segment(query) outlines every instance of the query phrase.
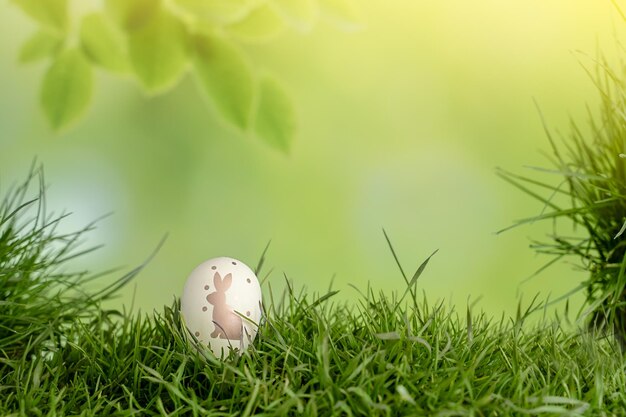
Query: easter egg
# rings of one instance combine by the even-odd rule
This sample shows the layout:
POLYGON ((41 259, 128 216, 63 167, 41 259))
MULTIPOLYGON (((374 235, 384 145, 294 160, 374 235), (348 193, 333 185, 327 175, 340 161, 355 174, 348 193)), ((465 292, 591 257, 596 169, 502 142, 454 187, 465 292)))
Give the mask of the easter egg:
POLYGON ((181 299, 181 313, 188 331, 201 343, 208 346, 217 357, 226 357, 231 349, 242 353, 255 340, 262 314, 262 295, 259 282, 254 272, 241 261, 226 257, 220 257, 205 261, 196 267, 187 278, 181 299))

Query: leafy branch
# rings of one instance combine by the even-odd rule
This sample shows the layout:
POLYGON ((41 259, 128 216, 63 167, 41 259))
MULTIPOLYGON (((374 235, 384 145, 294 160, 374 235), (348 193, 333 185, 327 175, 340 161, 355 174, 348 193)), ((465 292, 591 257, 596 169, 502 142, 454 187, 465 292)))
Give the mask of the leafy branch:
POLYGON ((356 0, 104 0, 93 12, 75 18, 70 0, 11 0, 38 24, 37 30, 23 43, 18 59, 23 63, 49 61, 41 86, 40 99, 44 113, 53 128, 58 131, 70 127, 82 117, 90 105, 94 89, 94 67, 121 77, 131 76, 136 79, 145 92, 152 96, 171 90, 190 72, 195 76, 199 91, 207 97, 214 111, 227 123, 241 132, 250 132, 278 150, 288 153, 296 132, 296 114, 292 100, 286 90, 276 78, 263 71, 257 71, 238 45, 267 42, 291 28, 300 32, 309 31, 320 18, 325 18, 342 28, 351 29, 359 26, 360 16, 356 0))

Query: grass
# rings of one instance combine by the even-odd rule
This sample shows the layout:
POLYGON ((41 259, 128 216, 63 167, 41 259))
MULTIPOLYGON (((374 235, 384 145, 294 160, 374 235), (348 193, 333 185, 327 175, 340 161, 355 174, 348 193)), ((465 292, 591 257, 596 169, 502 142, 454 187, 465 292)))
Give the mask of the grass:
POLYGON ((548 156, 552 169, 530 167, 543 175, 540 179, 499 170, 500 176, 521 190, 542 203, 543 209, 540 214, 520 221, 518 225, 541 221, 553 221, 553 230, 546 240, 534 242, 533 246, 538 252, 554 256, 548 265, 565 258, 576 258, 578 267, 588 272, 588 278, 574 289, 585 291, 590 313, 587 321, 590 326, 614 335, 622 347, 626 348, 626 161, 626 120, 624 116, 626 105, 626 64, 622 61, 617 69, 612 68, 603 56, 593 59, 593 70, 586 70, 597 89, 601 104, 596 114, 589 109, 588 126, 585 130, 572 119, 569 135, 557 139, 545 128, 553 152, 548 156))
POLYGON ((255 343, 240 357, 233 354, 222 362, 207 350, 189 343, 180 317, 178 299, 161 311, 139 316, 101 306, 139 272, 141 267, 116 280, 84 272, 71 272, 71 260, 81 255, 81 236, 92 227, 65 236, 55 231, 64 216, 51 217, 46 214, 41 170, 35 168, 25 183, 8 192, 0 211, 0 415, 20 416, 113 415, 212 415, 216 416, 353 415, 513 416, 524 415, 621 415, 626 408, 626 368, 613 342, 569 324, 566 316, 547 318, 531 326, 524 323, 530 314, 541 314, 541 304, 533 302, 526 308, 519 307, 516 317, 494 319, 468 309, 461 315, 441 302, 432 305, 415 288, 428 259, 409 281, 403 271, 408 289, 402 294, 376 293, 370 288, 363 290, 357 303, 335 303, 332 290, 325 294, 307 294, 306 290, 294 291, 292 284, 277 298, 268 292, 265 316, 255 343), (32 201, 27 198, 34 183, 40 187, 32 201))

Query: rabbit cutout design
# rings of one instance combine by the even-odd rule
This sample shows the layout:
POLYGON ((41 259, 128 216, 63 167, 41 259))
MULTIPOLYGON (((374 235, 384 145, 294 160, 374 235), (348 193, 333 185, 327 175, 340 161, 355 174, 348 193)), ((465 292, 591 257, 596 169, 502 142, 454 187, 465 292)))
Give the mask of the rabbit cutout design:
POLYGON ((239 340, 242 338, 242 318, 233 311, 233 308, 226 303, 226 291, 232 286, 232 274, 227 274, 223 279, 217 271, 214 276, 214 280, 215 292, 209 293, 205 299, 214 306, 212 314, 212 320, 215 325, 215 330, 210 334, 213 338, 218 337, 222 339, 239 340))

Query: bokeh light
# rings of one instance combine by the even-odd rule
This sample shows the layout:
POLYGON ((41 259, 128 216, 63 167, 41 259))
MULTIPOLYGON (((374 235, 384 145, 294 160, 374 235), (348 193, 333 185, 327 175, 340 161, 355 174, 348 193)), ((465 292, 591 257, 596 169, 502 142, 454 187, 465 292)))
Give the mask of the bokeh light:
POLYGON ((135 81, 98 73, 95 100, 86 117, 72 129, 56 135, 47 125, 38 105, 38 88, 45 65, 20 65, 16 58, 20 45, 33 30, 33 23, 7 1, 0 6, 0 176, 3 186, 24 176, 35 156, 45 165, 52 207, 76 212, 71 227, 113 211, 89 241, 107 245, 88 260, 96 269, 140 264, 167 232, 167 243, 118 302, 129 304, 134 293, 136 307, 152 310, 180 295, 185 278, 200 261, 217 256, 231 256, 255 265, 266 243, 272 238, 267 268, 274 270, 268 279, 274 289, 283 289, 284 275, 313 291, 325 291, 335 275, 334 286, 345 300, 358 296, 348 284, 390 291, 404 286, 381 231, 386 228, 407 271, 411 274, 428 255, 439 249, 419 283, 429 298, 446 298, 463 309, 468 298, 482 298, 479 306, 494 314, 514 312, 520 292, 527 299, 538 292, 555 296, 577 285, 585 276, 563 262, 523 285, 519 283, 547 261, 528 248, 529 236, 539 238, 550 229, 548 224, 535 224, 499 235, 493 233, 520 218, 537 214, 542 207, 494 175, 497 166, 524 173, 524 166, 548 165, 540 151, 549 149, 535 101, 552 129, 566 133, 570 116, 583 124, 597 100, 593 85, 585 71, 599 51, 615 60, 623 22, 611 2, 593 0, 523 1, 503 2, 494 0, 425 2, 410 0, 361 2, 366 23, 361 30, 345 32, 323 22, 308 33, 288 32, 268 44, 245 47, 254 64, 282 79, 297 104, 299 133, 290 155, 282 154, 224 124, 198 92, 191 76, 165 95, 147 98, 135 81))

